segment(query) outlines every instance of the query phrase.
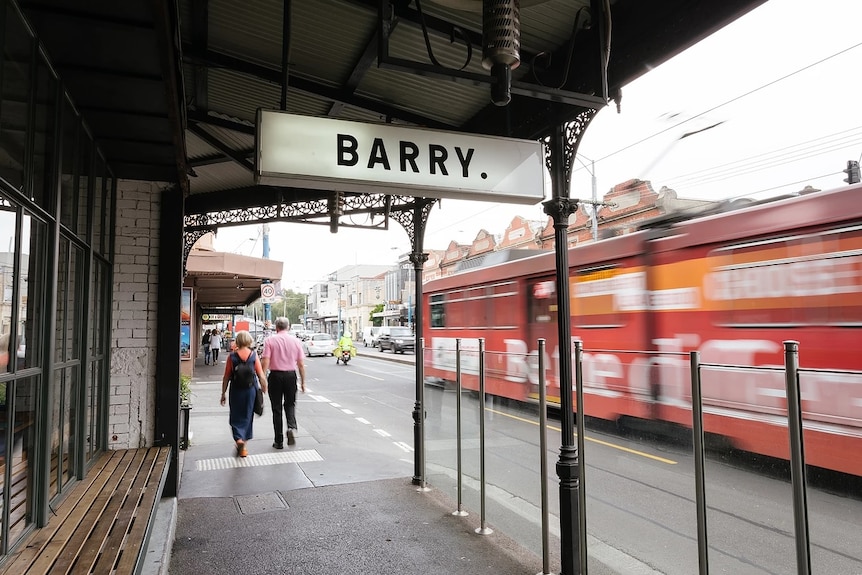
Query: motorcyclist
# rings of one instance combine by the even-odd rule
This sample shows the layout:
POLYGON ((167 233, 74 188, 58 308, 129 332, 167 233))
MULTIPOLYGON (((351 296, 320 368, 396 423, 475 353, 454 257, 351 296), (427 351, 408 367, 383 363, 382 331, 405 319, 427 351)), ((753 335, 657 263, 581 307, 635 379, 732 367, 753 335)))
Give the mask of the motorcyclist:
POLYGON ((340 338, 339 338, 335 352, 336 359, 336 363, 339 363, 341 359, 342 351, 346 349, 350 351, 350 358, 355 357, 356 353, 356 349, 353 344, 350 332, 344 332, 340 338))

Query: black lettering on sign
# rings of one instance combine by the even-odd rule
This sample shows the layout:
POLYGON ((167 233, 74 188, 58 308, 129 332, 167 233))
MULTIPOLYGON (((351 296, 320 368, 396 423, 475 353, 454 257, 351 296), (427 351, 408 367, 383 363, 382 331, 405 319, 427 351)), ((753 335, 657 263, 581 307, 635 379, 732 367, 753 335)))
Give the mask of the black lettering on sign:
POLYGON ((337 134, 338 148, 338 166, 355 166, 358 162, 359 158, 357 150, 358 146, 358 143, 355 137, 345 134, 337 134))
POLYGON ((475 150, 471 148, 467 150, 467 155, 463 157, 461 148, 456 146, 455 150, 462 167, 462 173, 463 177, 467 178, 468 176, 469 165, 473 154, 475 150))
MULTIPOLYGON (((359 165, 360 154, 365 155, 364 150, 359 150, 359 143, 356 137, 348 134, 337 134, 337 165, 351 167, 359 165)), ((411 171, 416 174, 421 173, 419 158, 424 155, 417 144, 411 141, 401 140, 398 143, 398 168, 404 173, 411 171)), ((449 171, 445 163, 449 160, 450 153, 446 146, 439 144, 428 144, 428 168, 430 174, 448 176, 449 171)), ((386 142, 381 138, 374 138, 369 149, 366 165, 367 169, 373 170, 379 167, 387 171, 392 169, 386 147, 386 142)), ((463 149, 458 146, 454 146, 454 151, 461 169, 462 178, 468 178, 471 163, 476 149, 470 148, 463 149)), ((483 172, 479 175, 484 179, 488 176, 483 172)))
POLYGON ((374 138, 367 166, 370 170, 374 168, 375 164, 379 163, 383 165, 384 169, 390 170, 390 166, 383 140, 380 138, 374 138))
POLYGON ((445 162, 448 157, 448 152, 444 146, 435 144, 429 144, 430 164, 430 174, 436 174, 435 166, 439 167, 440 171, 443 175, 448 175, 448 172, 445 166, 445 162))
POLYGON ((400 141, 400 158, 401 156, 400 168, 402 172, 407 172, 407 163, 409 163, 414 173, 419 173, 419 169, 416 162, 419 152, 418 148, 415 143, 407 141, 400 141))

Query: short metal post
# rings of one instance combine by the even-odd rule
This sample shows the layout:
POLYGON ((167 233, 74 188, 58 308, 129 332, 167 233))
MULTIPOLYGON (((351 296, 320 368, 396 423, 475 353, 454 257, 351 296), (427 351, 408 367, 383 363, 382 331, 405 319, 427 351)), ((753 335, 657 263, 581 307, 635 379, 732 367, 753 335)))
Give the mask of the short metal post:
POLYGON ((538 575, 552 575, 550 569, 548 489, 547 480, 547 397, 545 367, 544 361, 546 340, 542 338, 538 338, 538 378, 540 419, 539 423, 540 433, 540 469, 542 548, 542 557, 543 565, 542 572, 538 575))
POLYGON ((799 345, 798 341, 786 340, 784 345, 788 423, 790 436, 791 478, 793 494, 794 520, 797 563, 797 574, 802 575, 810 575, 811 571, 808 521, 807 490, 805 471, 803 440, 802 411, 800 395, 798 370, 799 362, 798 355, 799 345))
POLYGON ((705 494, 705 482, 704 465, 705 467, 702 397, 701 390, 700 358, 698 351, 691 351, 690 356, 691 390, 694 452, 697 525, 699 571, 699 575, 708 575, 709 570, 708 557, 707 514, 705 494))
POLYGON ((415 358, 416 362, 415 371, 420 383, 417 388, 419 391, 419 414, 420 418, 419 433, 419 440, 421 449, 419 451, 419 467, 421 471, 421 477, 417 491, 422 492, 430 491, 426 484, 427 476, 426 470, 425 445, 425 427, 426 411, 424 397, 425 386, 424 383, 424 363, 425 341, 424 337, 419 339, 418 356, 415 358))
POLYGON ((479 424, 480 474, 480 527, 476 528, 475 532, 486 536, 494 531, 486 526, 486 489, 485 466, 485 369, 484 347, 485 343, 484 338, 479 338, 478 358, 479 380, 479 405, 480 413, 479 424))
POLYGON ((578 534, 579 544, 578 548, 579 556, 580 575, 588 575, 588 556, 587 541, 586 508, 585 465, 584 459, 585 455, 585 429, 583 364, 582 366, 583 346, 582 341, 574 341, 574 360, 576 395, 577 406, 576 417, 577 441, 579 458, 578 475, 578 496, 579 506, 578 518, 579 530, 578 534))
POLYGON ((189 434, 190 412, 192 408, 190 405, 182 405, 180 408, 182 413, 183 419, 183 431, 182 436, 180 439, 180 449, 187 450, 189 445, 189 434))
POLYGON ((469 514, 462 508, 462 487, 463 483, 462 466, 462 434, 461 419, 462 407, 461 403, 462 387, 461 354, 461 338, 456 338, 456 379, 457 391, 456 404, 456 456, 457 478, 457 509, 451 514, 457 516, 466 516, 469 514))

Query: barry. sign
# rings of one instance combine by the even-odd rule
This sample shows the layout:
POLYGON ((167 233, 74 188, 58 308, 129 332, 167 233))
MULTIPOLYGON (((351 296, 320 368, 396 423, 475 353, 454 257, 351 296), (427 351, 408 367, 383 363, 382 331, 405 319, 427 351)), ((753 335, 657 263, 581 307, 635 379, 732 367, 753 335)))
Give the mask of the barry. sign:
POLYGON ((256 183, 312 189, 407 195, 529 204, 537 203, 545 198, 544 148, 541 142, 381 124, 374 124, 295 115, 277 111, 260 110, 257 119, 256 155, 256 183))

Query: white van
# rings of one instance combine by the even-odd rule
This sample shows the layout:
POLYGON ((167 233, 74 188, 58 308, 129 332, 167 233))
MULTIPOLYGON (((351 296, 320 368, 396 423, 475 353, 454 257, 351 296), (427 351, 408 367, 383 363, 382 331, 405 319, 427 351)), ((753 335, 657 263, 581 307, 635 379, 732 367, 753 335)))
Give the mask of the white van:
POLYGON ((380 331, 380 327, 369 326, 363 328, 362 333, 362 339, 364 347, 372 347, 376 346, 376 338, 380 331))

